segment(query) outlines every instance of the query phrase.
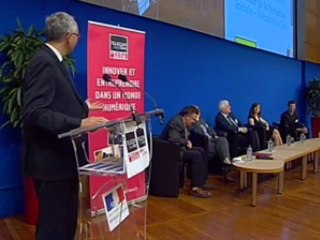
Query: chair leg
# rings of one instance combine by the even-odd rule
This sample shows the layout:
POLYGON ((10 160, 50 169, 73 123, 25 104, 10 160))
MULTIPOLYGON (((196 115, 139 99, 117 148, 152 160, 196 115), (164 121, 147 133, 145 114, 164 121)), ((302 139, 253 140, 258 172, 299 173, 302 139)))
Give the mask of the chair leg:
POLYGON ((226 177, 228 175, 229 171, 229 166, 225 165, 223 165, 222 169, 223 167, 223 176, 226 177))
POLYGON ((230 178, 228 178, 228 174, 232 171, 232 166, 225 164, 223 166, 223 170, 224 182, 227 183, 234 182, 234 180, 230 178))
POLYGON ((179 175, 179 188, 183 188, 185 183, 185 169, 184 168, 180 170, 179 175))

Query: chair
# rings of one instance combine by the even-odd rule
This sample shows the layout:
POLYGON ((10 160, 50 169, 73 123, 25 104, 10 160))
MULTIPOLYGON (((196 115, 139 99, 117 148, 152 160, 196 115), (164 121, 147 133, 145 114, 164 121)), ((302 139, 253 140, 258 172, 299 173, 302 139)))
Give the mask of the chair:
POLYGON ((192 142, 193 146, 200 147, 204 149, 206 151, 208 160, 208 173, 212 174, 216 174, 220 175, 223 174, 223 163, 222 163, 217 159, 214 157, 212 153, 210 153, 209 148, 209 143, 210 139, 207 136, 198 134, 192 131, 191 130, 189 137, 190 141, 192 142))
POLYGON ((179 188, 183 186, 184 180, 184 164, 180 161, 181 155, 180 146, 169 142, 164 140, 159 137, 153 137, 153 155, 151 163, 151 170, 150 185, 149 194, 154 196, 171 197, 178 197, 179 193, 179 188))

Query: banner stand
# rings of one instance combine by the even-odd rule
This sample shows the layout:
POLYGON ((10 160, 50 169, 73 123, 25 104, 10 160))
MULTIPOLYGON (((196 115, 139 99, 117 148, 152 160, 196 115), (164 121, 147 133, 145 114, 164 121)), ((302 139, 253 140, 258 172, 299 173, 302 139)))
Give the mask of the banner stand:
MULTIPOLYGON (((144 81, 145 49, 145 32, 97 22, 88 21, 88 54, 87 73, 88 97, 89 101, 94 102, 98 101, 104 105, 102 111, 94 111, 90 112, 90 116, 95 116, 104 117, 108 119, 121 119, 130 116, 135 112, 142 113, 145 111, 144 106, 144 81), (118 78, 120 74, 128 78, 128 82, 125 82, 118 78), (138 89, 129 84, 129 82, 139 87, 138 89)), ((117 144, 110 143, 110 137, 106 131, 101 131, 89 135, 89 159, 102 158, 102 154, 109 155, 114 151, 118 151, 117 144), (112 144, 117 149, 109 149, 112 144)), ((126 195, 128 202, 135 202, 145 198, 145 176, 143 172, 127 180, 128 192, 126 195)), ((91 198, 106 181, 106 177, 90 176, 89 185, 91 198)), ((113 179, 115 183, 122 181, 120 176, 117 180, 113 179)), ((102 202, 100 208, 104 207, 102 202)))

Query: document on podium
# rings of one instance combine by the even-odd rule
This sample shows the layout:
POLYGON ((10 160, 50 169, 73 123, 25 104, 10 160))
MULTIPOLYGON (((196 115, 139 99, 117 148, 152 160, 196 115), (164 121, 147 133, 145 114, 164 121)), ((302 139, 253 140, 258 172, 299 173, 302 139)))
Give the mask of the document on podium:
POLYGON ((131 178, 136 175, 144 171, 149 165, 150 159, 148 143, 147 138, 147 134, 146 123, 144 122, 138 125, 134 121, 124 123, 123 128, 123 134, 121 135, 121 139, 117 139, 116 144, 111 144, 110 146, 94 151, 94 161, 83 166, 79 167, 79 169, 82 173, 90 175, 91 174, 105 175, 110 174, 122 174, 126 173, 128 178, 131 178))
POLYGON ((91 172, 105 174, 124 174, 125 172, 125 170, 123 164, 116 164, 111 162, 105 161, 101 162, 96 162, 87 164, 79 168, 80 171, 82 172, 86 172, 90 173, 91 172))
POLYGON ((125 168, 123 164, 123 160, 121 156, 121 152, 122 146, 118 145, 111 145, 113 146, 106 147, 95 151, 94 154, 94 162, 85 165, 80 167, 79 169, 83 174, 83 172, 87 172, 88 174, 93 173, 99 173, 103 175, 110 174, 124 174, 125 172, 125 168))
POLYGON ((146 122, 140 123, 142 124, 137 125, 133 122, 128 122, 124 124, 124 133, 125 137, 124 142, 125 140, 123 155, 124 162, 126 167, 127 177, 130 178, 140 173, 146 169, 149 165, 150 160, 148 143, 146 133, 147 133, 146 126, 146 122))

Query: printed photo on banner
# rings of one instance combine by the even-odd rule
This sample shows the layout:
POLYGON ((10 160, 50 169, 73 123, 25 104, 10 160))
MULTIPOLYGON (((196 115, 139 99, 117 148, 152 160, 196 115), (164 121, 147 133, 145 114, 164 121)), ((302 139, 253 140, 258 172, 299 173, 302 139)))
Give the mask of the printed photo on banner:
POLYGON ((94 158, 95 162, 108 161, 121 161, 121 157, 122 153, 121 152, 123 148, 123 147, 117 144, 116 144, 94 151, 94 158))
POLYGON ((123 158, 121 157, 123 154, 123 146, 118 144, 116 144, 94 151, 94 161, 91 161, 90 163, 80 167, 79 169, 83 171, 85 171, 89 173, 95 173, 100 174, 98 173, 109 174, 121 174, 125 173, 125 168, 123 158))
POLYGON ((109 231, 113 231, 123 220, 129 216, 129 211, 127 201, 124 193, 123 190, 122 184, 116 185, 113 189, 102 195, 102 199, 104 206, 107 221, 109 229, 109 231))

